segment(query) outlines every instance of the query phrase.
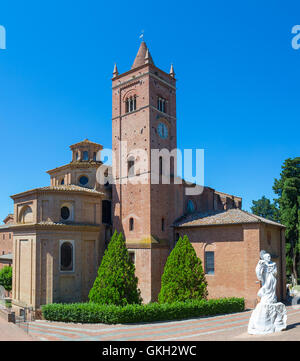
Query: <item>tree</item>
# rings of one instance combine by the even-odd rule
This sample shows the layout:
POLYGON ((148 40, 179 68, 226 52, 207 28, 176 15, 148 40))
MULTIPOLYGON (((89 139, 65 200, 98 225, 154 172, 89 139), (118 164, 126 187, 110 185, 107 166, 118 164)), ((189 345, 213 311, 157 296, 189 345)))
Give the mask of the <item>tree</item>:
POLYGON ((140 295, 140 291, 137 286, 138 284, 138 280, 135 276, 135 267, 129 256, 122 233, 119 234, 115 231, 105 252, 100 266, 98 271, 98 275, 92 288, 89 293, 89 298, 90 302, 102 304, 113 304, 117 305, 136 304, 141 304, 142 300, 140 295))
POLYGON ((0 285, 3 286, 6 291, 10 292, 12 289, 12 267, 6 266, 4 266, 0 271, 0 285))
POLYGON ((279 179, 275 179, 273 189, 275 193, 280 197, 276 200, 279 205, 281 223, 283 223, 286 227, 285 235, 286 237, 287 267, 287 271, 291 273, 292 278, 294 285, 298 280, 299 255, 300 251, 300 233, 299 235, 300 227, 300 157, 286 159, 282 167, 282 171, 279 179))
POLYGON ((187 236, 186 235, 182 238, 180 237, 176 245, 170 254, 165 265, 161 285, 161 290, 158 297, 159 303, 171 303, 177 301, 184 301, 194 299, 207 299, 207 284, 203 270, 201 260, 197 257, 196 253, 187 236))
POLYGON ((279 210, 276 205, 275 203, 271 203, 269 199, 264 196, 262 196, 262 198, 256 201, 254 200, 253 199, 252 204, 253 204, 251 208, 252 213, 258 216, 260 216, 273 221, 278 222, 280 221, 280 215, 279 210))

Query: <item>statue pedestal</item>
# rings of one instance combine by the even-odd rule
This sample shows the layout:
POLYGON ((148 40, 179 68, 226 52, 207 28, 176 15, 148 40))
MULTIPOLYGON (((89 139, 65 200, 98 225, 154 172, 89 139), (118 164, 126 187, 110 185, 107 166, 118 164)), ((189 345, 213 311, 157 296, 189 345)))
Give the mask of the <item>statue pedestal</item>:
POLYGON ((248 326, 248 334, 267 334, 282 331, 286 329, 287 312, 284 304, 280 302, 274 303, 268 303, 260 302, 253 311, 250 318, 248 326))

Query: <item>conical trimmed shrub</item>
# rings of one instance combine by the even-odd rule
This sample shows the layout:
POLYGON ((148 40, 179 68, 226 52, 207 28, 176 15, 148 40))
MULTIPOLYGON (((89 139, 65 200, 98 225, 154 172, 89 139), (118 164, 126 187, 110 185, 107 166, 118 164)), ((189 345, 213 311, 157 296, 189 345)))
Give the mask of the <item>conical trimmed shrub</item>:
POLYGON ((161 290, 158 297, 159 303, 170 303, 178 301, 183 301, 195 299, 206 299, 208 294, 207 291, 207 284, 202 266, 201 260, 197 257, 196 253, 187 236, 180 237, 176 245, 170 254, 165 265, 161 285, 161 290))
POLYGON ((115 231, 104 254, 101 264, 98 270, 98 275, 92 288, 89 293, 89 298, 90 302, 101 304, 128 305, 126 304, 141 304, 142 300, 140 295, 140 291, 137 286, 139 281, 135 275, 135 267, 130 258, 126 246, 122 233, 119 234, 115 231))

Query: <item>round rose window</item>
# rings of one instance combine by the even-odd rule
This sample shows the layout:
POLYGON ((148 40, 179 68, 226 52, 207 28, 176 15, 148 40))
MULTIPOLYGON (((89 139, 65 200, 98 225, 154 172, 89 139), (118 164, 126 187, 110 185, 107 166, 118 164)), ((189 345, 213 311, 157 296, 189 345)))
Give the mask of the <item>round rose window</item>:
POLYGON ((89 181, 89 179, 85 176, 81 176, 79 180, 79 183, 84 186, 85 185, 87 185, 89 181))

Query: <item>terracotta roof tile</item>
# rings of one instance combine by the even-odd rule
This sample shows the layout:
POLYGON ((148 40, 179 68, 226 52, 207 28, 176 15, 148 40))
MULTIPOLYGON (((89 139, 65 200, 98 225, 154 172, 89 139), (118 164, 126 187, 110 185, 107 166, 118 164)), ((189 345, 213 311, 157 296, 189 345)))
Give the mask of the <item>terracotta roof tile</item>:
POLYGON ((6 253, 8 254, 1 255, 0 258, 1 261, 4 260, 12 261, 13 259, 13 254, 11 253, 6 253))
POLYGON ((39 188, 37 189, 40 190, 45 191, 49 190, 62 191, 70 191, 85 192, 99 194, 104 194, 101 192, 97 191, 94 189, 83 187, 75 185, 57 185, 55 186, 50 186, 39 188))
POLYGON ((11 196, 12 199, 16 198, 14 197, 19 197, 32 192, 45 192, 49 191, 68 192, 76 192, 92 194, 97 195, 104 195, 104 193, 102 192, 97 191, 97 190, 79 186, 75 185, 59 185, 55 186, 50 186, 38 188, 30 190, 17 194, 11 196))
POLYGON ((173 225, 176 227, 192 227, 196 226, 219 225, 242 224, 253 223, 265 223, 281 227, 285 227, 279 223, 260 217, 240 209, 230 209, 226 211, 203 213, 197 213, 187 216, 181 218, 175 221, 173 225))
POLYGON ((103 149, 103 146, 101 144, 93 142, 87 139, 84 139, 84 140, 74 144, 70 145, 71 150, 74 147, 76 147, 80 145, 93 145, 98 147, 102 149, 103 149))

